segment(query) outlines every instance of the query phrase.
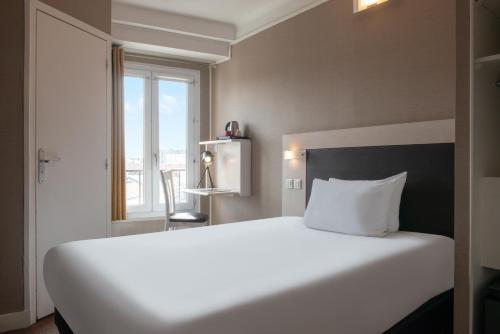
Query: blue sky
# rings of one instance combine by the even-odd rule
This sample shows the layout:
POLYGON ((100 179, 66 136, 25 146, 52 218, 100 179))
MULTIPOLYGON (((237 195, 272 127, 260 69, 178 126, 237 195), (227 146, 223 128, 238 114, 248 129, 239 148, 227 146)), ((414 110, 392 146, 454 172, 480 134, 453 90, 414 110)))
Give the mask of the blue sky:
MULTIPOLYGON (((159 123, 154 123, 153 126, 159 126, 159 131, 160 149, 185 149, 187 137, 186 131, 187 115, 187 83, 159 80, 159 123)), ((142 157, 143 152, 144 118, 144 79, 137 77, 130 77, 126 76, 124 82, 125 135, 125 143, 126 157, 131 158, 142 157)))

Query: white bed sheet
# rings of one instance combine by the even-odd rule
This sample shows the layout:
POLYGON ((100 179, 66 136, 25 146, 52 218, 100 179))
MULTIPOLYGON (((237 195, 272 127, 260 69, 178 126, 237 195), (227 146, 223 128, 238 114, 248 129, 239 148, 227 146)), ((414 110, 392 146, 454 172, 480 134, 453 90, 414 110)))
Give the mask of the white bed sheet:
POLYGON ((453 287, 454 240, 440 236, 406 232, 393 233, 383 238, 375 238, 345 235, 305 228, 299 217, 277 218, 154 234, 67 243, 50 250, 45 258, 44 275, 48 290, 57 308, 75 333, 250 334, 382 333, 433 297, 453 287))

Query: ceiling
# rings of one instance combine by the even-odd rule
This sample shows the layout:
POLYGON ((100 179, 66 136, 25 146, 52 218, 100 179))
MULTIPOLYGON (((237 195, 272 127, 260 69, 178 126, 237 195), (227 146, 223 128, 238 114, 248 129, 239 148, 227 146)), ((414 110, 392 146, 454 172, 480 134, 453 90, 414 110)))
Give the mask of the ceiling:
POLYGON ((274 22, 303 9, 312 7, 326 0, 113 0, 113 2, 125 4, 157 10, 178 14, 206 19, 231 24, 235 26, 237 30, 237 38, 240 38, 259 30, 274 22))

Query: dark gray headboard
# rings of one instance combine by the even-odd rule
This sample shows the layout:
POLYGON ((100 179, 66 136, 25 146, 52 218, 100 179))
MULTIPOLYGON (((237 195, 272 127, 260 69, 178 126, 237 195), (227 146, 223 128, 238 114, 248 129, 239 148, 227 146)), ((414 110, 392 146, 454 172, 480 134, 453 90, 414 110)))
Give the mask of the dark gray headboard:
POLYGON ((316 178, 327 180, 331 177, 349 180, 372 180, 385 178, 404 171, 408 172, 407 182, 403 192, 400 210, 400 230, 443 235, 453 238, 454 232, 454 144, 431 144, 363 147, 320 149, 307 150, 307 158, 306 171, 307 178, 306 201, 310 196, 312 181, 316 178))

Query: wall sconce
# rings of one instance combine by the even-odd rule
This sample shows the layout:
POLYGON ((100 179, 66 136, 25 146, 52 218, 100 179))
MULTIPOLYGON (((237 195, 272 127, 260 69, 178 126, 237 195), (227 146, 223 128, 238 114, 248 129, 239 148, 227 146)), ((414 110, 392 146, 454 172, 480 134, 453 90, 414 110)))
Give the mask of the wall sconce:
POLYGON ((367 9, 371 7, 376 6, 384 2, 389 1, 387 0, 354 0, 354 13, 356 13, 367 9))
POLYGON ((303 150, 285 150, 283 154, 283 159, 286 160, 304 160, 305 158, 305 151, 303 150))

